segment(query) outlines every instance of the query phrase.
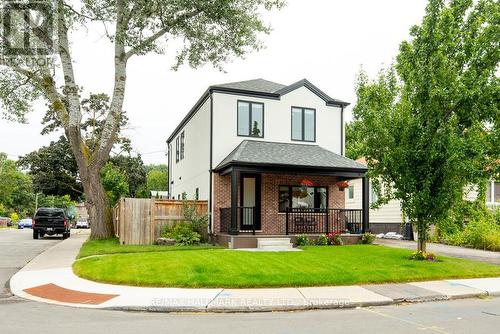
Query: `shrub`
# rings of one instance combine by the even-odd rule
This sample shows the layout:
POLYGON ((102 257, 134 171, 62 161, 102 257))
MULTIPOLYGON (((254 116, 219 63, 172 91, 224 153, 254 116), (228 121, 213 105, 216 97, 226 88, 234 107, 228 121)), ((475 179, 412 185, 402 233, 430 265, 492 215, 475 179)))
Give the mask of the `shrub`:
POLYGON ((184 219, 191 224, 193 230, 200 234, 203 238, 206 234, 208 223, 208 215, 201 215, 197 214, 196 209, 196 201, 191 202, 187 200, 185 192, 184 194, 183 192, 182 197, 183 203, 182 201, 184 215, 184 219))
POLYGON ((320 234, 317 240, 316 245, 322 245, 320 246, 327 245, 328 245, 328 239, 326 235, 325 234, 321 234, 321 236, 320 234))
POLYGON ((437 256, 433 253, 429 252, 417 251, 413 253, 412 254, 409 258, 411 260, 416 260, 421 261, 425 260, 430 261, 435 261, 437 260, 437 256))
POLYGON ((200 243, 201 237, 199 233, 193 230, 192 224, 188 223, 178 223, 171 227, 166 227, 162 235, 163 237, 170 238, 175 240, 177 244, 182 245, 192 245, 200 243))
POLYGON ((342 241, 340 232, 332 232, 327 235, 328 243, 330 245, 343 245, 343 241, 342 241))
POLYGON ((375 239, 375 235, 370 233, 363 233, 361 237, 361 243, 364 244, 371 244, 373 243, 375 239))
POLYGON ((303 234, 297 236, 297 246, 306 246, 311 244, 311 242, 308 236, 303 234))

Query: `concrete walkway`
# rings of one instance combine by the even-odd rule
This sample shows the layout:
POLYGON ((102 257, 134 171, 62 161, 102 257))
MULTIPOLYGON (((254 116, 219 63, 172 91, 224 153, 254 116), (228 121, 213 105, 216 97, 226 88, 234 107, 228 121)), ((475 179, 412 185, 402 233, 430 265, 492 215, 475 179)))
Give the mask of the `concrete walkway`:
POLYGON ((403 284, 394 284, 355 286, 318 287, 263 289, 195 289, 173 288, 151 288, 111 285, 94 282, 80 278, 73 274, 71 266, 82 244, 88 236, 84 234, 77 234, 54 246, 35 258, 26 266, 11 278, 10 287, 13 293, 20 297, 41 302, 85 308, 151 311, 246 312, 316 309, 329 308, 350 308, 360 306, 384 305, 405 302, 416 302, 484 296, 489 295, 500 295, 500 278, 434 281, 403 284))
MULTIPOLYGON (((500 265, 500 252, 487 251, 483 250, 462 247, 432 243, 427 243, 427 251, 442 255, 490 263, 500 265)), ((415 241, 384 239, 376 239, 374 244, 379 244, 390 247, 398 248, 411 249, 415 250, 417 246, 415 241)))

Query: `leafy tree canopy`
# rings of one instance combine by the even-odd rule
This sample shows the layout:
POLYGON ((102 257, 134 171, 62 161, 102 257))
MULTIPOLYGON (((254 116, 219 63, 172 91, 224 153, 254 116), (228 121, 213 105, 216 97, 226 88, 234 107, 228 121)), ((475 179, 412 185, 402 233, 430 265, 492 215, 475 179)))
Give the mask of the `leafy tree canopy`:
POLYGON ((370 173, 381 203, 393 197, 400 200, 404 214, 413 222, 417 222, 419 234, 419 249, 425 250, 425 236, 428 226, 444 218, 455 204, 461 200, 464 186, 492 177, 498 177, 499 153, 499 105, 500 90, 499 79, 496 75, 499 63, 500 7, 498 1, 482 0, 458 0, 454 1, 430 0, 421 25, 411 28, 411 39, 402 43, 394 66, 381 72, 375 80, 370 80, 362 71, 357 82, 357 103, 353 110, 357 139, 361 144, 361 149, 356 148, 352 150, 366 157, 371 169, 370 173))

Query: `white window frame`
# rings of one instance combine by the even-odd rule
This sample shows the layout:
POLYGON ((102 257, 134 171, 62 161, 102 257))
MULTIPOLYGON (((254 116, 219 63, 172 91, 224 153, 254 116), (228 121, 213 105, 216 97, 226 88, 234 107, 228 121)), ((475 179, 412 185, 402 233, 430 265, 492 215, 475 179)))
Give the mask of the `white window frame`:
POLYGON ((500 205, 500 202, 495 202, 495 183, 500 183, 499 181, 491 180, 489 182, 488 180, 488 185, 490 188, 490 198, 486 198, 486 204, 489 205, 500 205))

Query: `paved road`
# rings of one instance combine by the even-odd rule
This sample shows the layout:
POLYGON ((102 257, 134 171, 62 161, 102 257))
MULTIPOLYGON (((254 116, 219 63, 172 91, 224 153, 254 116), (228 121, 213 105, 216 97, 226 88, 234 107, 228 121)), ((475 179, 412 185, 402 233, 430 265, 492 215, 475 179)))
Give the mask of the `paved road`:
MULTIPOLYGON (((500 265, 500 252, 487 251, 462 247, 453 246, 433 243, 427 243, 427 249, 428 251, 447 256, 468 259, 500 265)), ((375 243, 391 247, 416 250, 416 242, 403 240, 381 239, 376 239, 375 243)))
POLYGON ((472 299, 393 306, 339 310, 306 311, 302 312, 238 314, 174 314, 129 312, 80 309, 24 301, 14 298, 10 300, 0 301, 1 332, 5 334, 16 333, 48 333, 52 334, 63 333, 118 333, 122 334, 133 333, 204 333, 229 333, 233 334, 248 333, 254 334, 273 333, 395 333, 497 333, 500 325, 500 298, 486 299, 472 299), (17 317, 22 313, 22 318, 17 317))
POLYGON ((37 255, 46 249, 54 245, 62 239, 59 237, 47 237, 37 240, 32 239, 32 229, 20 230, 3 228, 5 229, 0 229, 0 299, 5 298, 11 295, 5 287, 11 276, 37 255))

